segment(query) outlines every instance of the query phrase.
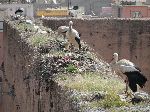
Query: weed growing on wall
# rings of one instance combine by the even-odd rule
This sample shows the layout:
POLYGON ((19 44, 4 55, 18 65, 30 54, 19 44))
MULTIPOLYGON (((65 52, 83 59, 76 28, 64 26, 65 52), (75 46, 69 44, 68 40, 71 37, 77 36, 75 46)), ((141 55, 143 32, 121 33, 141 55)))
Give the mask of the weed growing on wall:
POLYGON ((28 39, 30 40, 28 40, 33 46, 37 46, 38 47, 44 45, 48 43, 50 39, 47 37, 47 35, 36 33, 38 34, 36 34, 32 36, 30 36, 32 37, 28 39))
POLYGON ((66 67, 66 72, 73 73, 77 72, 77 68, 74 66, 76 65, 70 64, 66 67))

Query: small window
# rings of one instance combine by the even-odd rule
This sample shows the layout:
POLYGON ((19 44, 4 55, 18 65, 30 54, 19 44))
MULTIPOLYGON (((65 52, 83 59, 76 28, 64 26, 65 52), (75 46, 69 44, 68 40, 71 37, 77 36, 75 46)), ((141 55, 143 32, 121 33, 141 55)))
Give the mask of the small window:
POLYGON ((131 17, 134 18, 141 18, 142 16, 141 12, 139 11, 135 11, 131 13, 131 17))

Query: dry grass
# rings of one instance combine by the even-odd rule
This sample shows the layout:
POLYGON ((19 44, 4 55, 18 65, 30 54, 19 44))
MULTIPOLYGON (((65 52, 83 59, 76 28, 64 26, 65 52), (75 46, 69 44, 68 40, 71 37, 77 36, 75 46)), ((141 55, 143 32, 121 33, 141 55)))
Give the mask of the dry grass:
POLYGON ((20 23, 16 24, 17 29, 23 31, 26 29, 33 31, 35 31, 34 27, 32 26, 34 25, 24 23, 23 21, 22 23, 20 23))
POLYGON ((107 78, 107 76, 98 73, 94 73, 94 72, 92 73, 87 73, 75 75, 70 76, 66 75, 61 75, 57 80, 60 84, 68 87, 69 88, 77 90, 79 92, 103 92, 107 93, 104 99, 103 99, 96 101, 89 102, 87 105, 89 107, 95 108, 99 107, 108 108, 115 107, 119 107, 128 105, 128 103, 121 101, 119 96, 118 93, 123 91, 125 87, 125 84, 123 83, 118 79, 112 76, 111 78, 107 78))
POLYGON ((108 77, 101 74, 92 72, 90 73, 86 73, 86 72, 84 73, 83 74, 74 76, 74 78, 69 77, 71 76, 66 76, 66 75, 59 77, 59 81, 60 79, 61 81, 62 77, 63 77, 67 80, 63 80, 64 85, 70 88, 75 89, 79 91, 85 91, 89 92, 94 91, 114 91, 112 92, 116 93, 120 92, 123 88, 124 90, 125 85, 118 79, 114 77, 110 78, 106 78, 108 77))
POLYGON ((37 33, 28 39, 29 43, 30 43, 34 46, 41 46, 47 44, 49 41, 50 40, 46 34, 41 34, 37 33))

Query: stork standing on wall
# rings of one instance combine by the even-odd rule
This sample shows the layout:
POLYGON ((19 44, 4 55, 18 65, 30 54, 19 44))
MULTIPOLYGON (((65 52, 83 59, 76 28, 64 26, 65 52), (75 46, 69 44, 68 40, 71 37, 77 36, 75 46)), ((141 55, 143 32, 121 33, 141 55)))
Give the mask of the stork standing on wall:
POLYGON ((69 46, 69 45, 73 44, 75 47, 81 49, 81 45, 79 33, 74 29, 72 27, 73 23, 71 20, 69 23, 69 29, 66 33, 66 36, 69 42, 67 46, 67 50, 69 46))
POLYGON ((139 68, 135 66, 136 65, 128 60, 124 59, 118 61, 118 55, 119 54, 115 53, 114 52, 113 57, 111 64, 112 68, 117 72, 123 74, 123 76, 121 77, 125 78, 126 86, 126 93, 128 90, 128 85, 133 92, 137 92, 137 84, 142 88, 144 87, 147 80, 147 78, 142 74, 140 69, 139 68))

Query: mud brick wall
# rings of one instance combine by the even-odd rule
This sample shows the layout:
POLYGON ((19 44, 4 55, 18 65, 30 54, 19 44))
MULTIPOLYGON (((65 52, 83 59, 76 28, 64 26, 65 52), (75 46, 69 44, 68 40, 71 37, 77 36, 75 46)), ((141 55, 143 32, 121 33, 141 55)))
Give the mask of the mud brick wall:
MULTIPOLYGON (((44 19, 43 22, 44 25, 53 29, 53 30, 57 30, 58 27, 62 25, 68 25, 69 20, 72 20, 74 23, 73 28, 74 28, 79 32, 81 33, 81 39, 88 43, 95 51, 101 58, 102 56, 105 61, 110 62, 113 53, 115 52, 119 53, 119 59, 123 58, 131 60, 133 62, 142 69, 143 72, 147 77, 150 80, 150 19, 140 19, 142 20, 134 19, 82 19, 62 18, 59 19, 53 18, 49 19, 44 19)), ((150 92, 150 85, 149 87, 150 81, 146 85, 146 90, 150 92)))
POLYGON ((2 91, 3 93, 0 105, 0 112, 74 112, 75 110, 71 101, 68 97, 71 94, 67 91, 69 90, 64 89, 55 82, 52 81, 47 84, 43 81, 39 79, 38 75, 39 75, 36 68, 38 66, 36 62, 35 57, 38 56, 36 51, 25 41, 25 37, 21 36, 19 32, 11 25, 7 23, 7 20, 4 25, 4 65, 5 71, 2 78, 2 91))

